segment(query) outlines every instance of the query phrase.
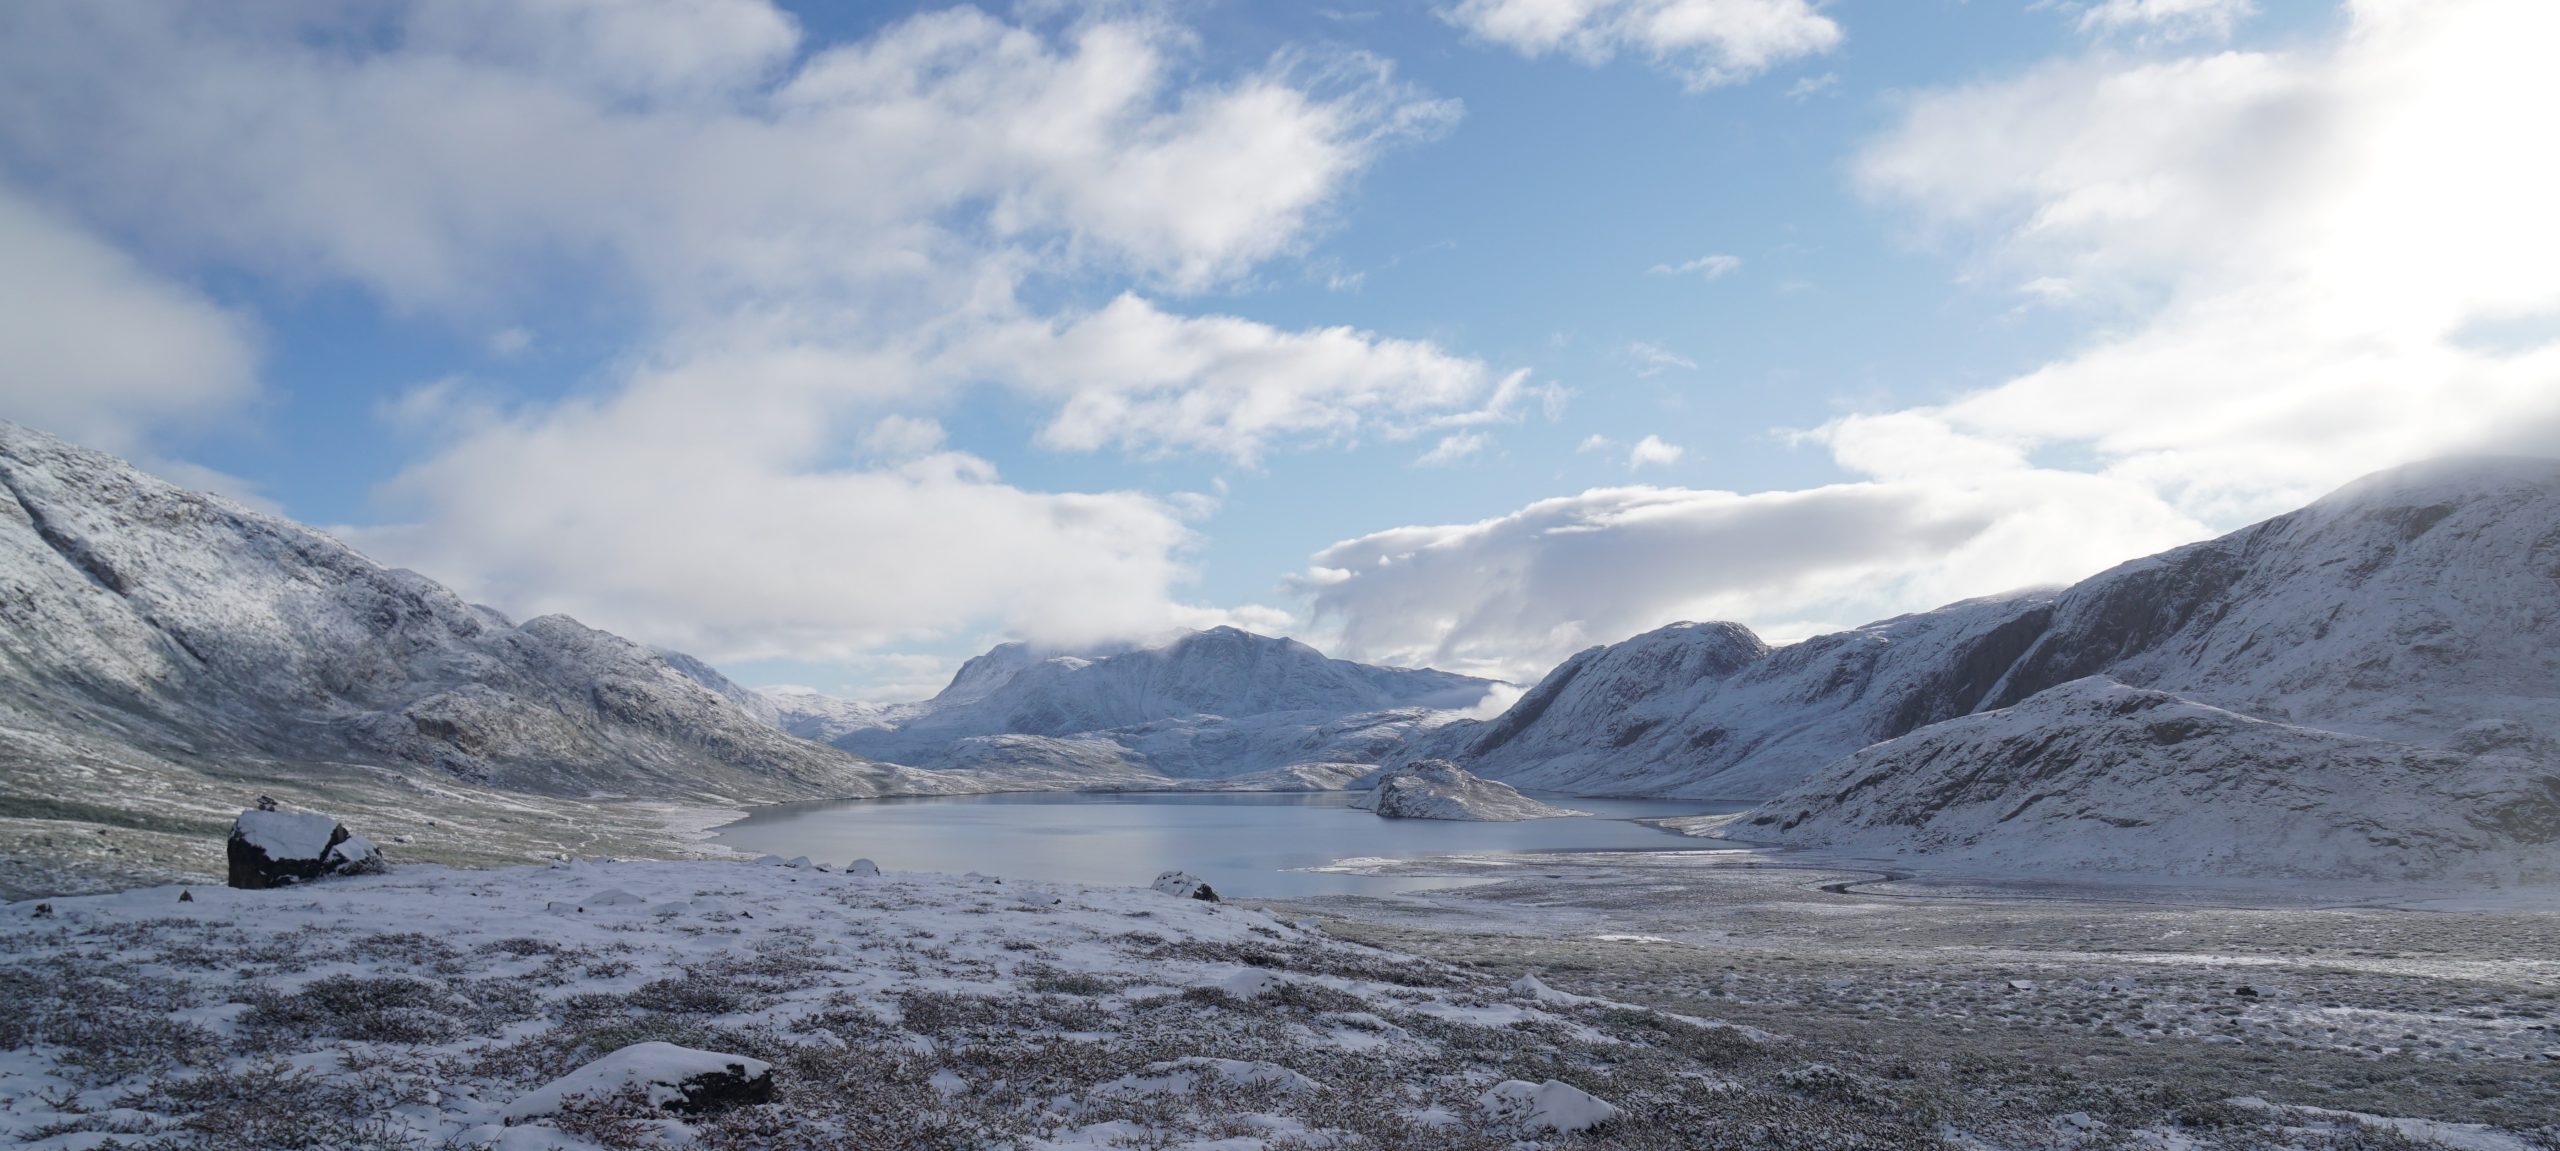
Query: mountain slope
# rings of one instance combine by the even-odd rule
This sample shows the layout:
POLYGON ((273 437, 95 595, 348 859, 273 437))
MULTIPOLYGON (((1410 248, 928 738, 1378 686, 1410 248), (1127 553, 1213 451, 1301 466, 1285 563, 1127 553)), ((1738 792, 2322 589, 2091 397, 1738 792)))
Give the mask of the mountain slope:
POLYGON ((785 730, 879 759, 937 767, 1072 767, 1100 781, 1120 777, 1224 778, 1309 764, 1373 764, 1411 731, 1453 718, 1447 712, 1478 703, 1494 683, 1435 670, 1384 668, 1332 659, 1301 643, 1223 627, 1188 634, 1167 645, 1099 656, 1040 656, 1021 644, 1005 644, 967 662, 942 693, 921 703, 880 706, 854 704, 799 692, 769 692, 785 730))
POLYGON ((1477 773, 1530 786, 1599 793, 1767 798, 1803 781, 1828 761, 1950 718, 2015 704, 2060 684, 2096 674, 2251 716, 2428 748, 2464 743, 2550 758, 2560 729, 2560 466, 2560 462, 2504 459, 2439 462, 2376 474, 2301 510, 2222 537, 2123 565, 2068 589, 1973 601, 1764 651, 1736 625, 1677 625, 1568 660, 1506 714, 1484 724, 1454 724, 1417 740, 1396 758, 1453 757, 1477 773))
POLYGON ((2093 676, 2046 689, 2016 706, 1941 723, 1849 756, 1790 793, 1720 827, 1723 835, 1878 854, 1925 854, 1937 861, 2005 872, 2061 868, 2277 878, 2460 879, 2493 883, 2560 880, 2560 766, 2515 756, 2432 749, 2259 719, 2093 676))
POLYGON ((212 776, 378 782, 381 769, 411 777, 394 792, 476 796, 502 808, 511 793, 579 800, 602 796, 657 802, 725 802, 970 788, 939 776, 875 763, 780 733, 644 647, 555 615, 517 624, 414 573, 381 567, 322 533, 156 480, 110 457, 0 422, 0 819, 35 820, 67 808, 135 824, 155 817, 137 806, 182 774, 195 780, 178 791, 237 809, 250 794, 217 801, 212 776))
POLYGON ((2010 664, 2038 636, 2050 610, 2050 594, 2028 594, 1959 604, 1772 649, 1738 623, 1682 623, 1578 653, 1493 720, 1450 724, 1415 740, 1392 761, 1451 758, 1475 773, 1530 788, 1576 794, 1756 798, 1773 794, 1840 756, 1938 720, 1967 713, 1993 690, 2010 664))

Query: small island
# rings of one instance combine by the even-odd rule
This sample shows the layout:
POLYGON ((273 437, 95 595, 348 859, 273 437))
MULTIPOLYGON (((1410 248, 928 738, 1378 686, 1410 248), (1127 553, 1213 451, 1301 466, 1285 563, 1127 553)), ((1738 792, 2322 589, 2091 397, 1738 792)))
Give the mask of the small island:
POLYGON ((1507 784, 1479 777, 1446 760, 1420 760, 1377 775, 1374 789, 1351 802, 1354 808, 1372 811, 1383 817, 1478 821, 1512 821, 1585 815, 1589 812, 1560 807, 1529 798, 1507 784))

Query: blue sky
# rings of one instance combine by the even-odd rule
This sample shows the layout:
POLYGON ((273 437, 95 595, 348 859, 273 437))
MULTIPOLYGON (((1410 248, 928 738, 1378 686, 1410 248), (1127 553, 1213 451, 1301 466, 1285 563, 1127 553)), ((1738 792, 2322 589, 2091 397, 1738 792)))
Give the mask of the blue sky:
POLYGON ((874 697, 916 695, 994 640, 1097 644, 1222 621, 1299 634, 1346 655, 1526 678, 1577 647, 1691 615, 1733 616, 1780 639, 2097 568, 2283 509, 2360 472, 2429 454, 2560 447, 2551 162, 2517 146, 2552 83, 2503 47, 2552 29, 2539 4, 2176 0, 1506 0, 1370 5, 1036 3, 982 8, 565 1, 237 13, 144 5, 16 10, 0 26, 0 250, 22 254, 7 292, 60 313, 23 319, 0 411, 314 523, 518 614, 553 610, 710 657, 742 677, 874 697), (2485 322, 2522 334, 2491 347, 2459 338, 2485 322))

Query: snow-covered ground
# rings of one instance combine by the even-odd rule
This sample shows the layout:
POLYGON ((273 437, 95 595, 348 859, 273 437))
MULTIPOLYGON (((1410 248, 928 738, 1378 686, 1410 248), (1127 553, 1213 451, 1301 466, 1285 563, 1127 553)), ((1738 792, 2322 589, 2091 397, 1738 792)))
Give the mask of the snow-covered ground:
POLYGON ((0 1143, 36 1147, 618 1148, 1183 1147, 1276 1151, 1320 1148, 1833 1147, 2550 1148, 2560 1083, 2543 1051, 2559 1000, 2555 916, 2209 910, 1824 891, 1873 876, 1774 867, 1754 852, 1506 858, 1515 882, 1432 896, 1250 908, 1127 889, 715 862, 595 862, 477 872, 428 867, 275 891, 153 888, 0 909, 0 1143), (657 1110, 649 1074, 728 1067, 771 1076, 771 1099, 702 1115, 657 1110))

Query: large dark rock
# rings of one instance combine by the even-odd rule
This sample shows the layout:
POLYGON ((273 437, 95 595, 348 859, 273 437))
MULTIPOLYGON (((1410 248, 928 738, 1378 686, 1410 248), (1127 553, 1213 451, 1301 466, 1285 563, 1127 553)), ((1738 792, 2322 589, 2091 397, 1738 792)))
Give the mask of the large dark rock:
POLYGON ((227 843, 228 885, 238 889, 264 889, 285 886, 334 875, 365 874, 382 871, 385 865, 378 848, 367 839, 352 835, 332 817, 316 813, 280 811, 263 802, 260 808, 243 811, 235 821, 227 843))

